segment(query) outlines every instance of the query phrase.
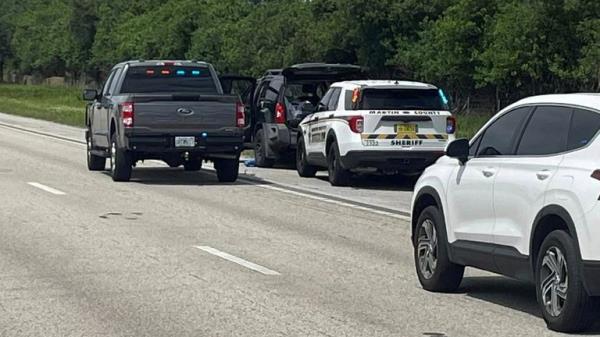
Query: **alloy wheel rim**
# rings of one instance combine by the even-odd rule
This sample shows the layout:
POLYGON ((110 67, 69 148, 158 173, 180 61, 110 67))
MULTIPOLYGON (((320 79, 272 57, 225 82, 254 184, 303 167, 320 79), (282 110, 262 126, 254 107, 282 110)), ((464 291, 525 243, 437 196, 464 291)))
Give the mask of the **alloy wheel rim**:
POLYGON ((438 257, 437 259, 438 244, 436 228, 431 220, 427 219, 422 223, 419 231, 419 235, 417 243, 417 254, 420 272, 425 279, 430 279, 435 272, 437 265, 438 257))
POLYGON ((568 283, 568 268, 565 256, 558 247, 552 245, 546 252, 542 261, 540 277, 541 282, 540 286, 543 303, 546 310, 551 316, 555 317, 559 316, 562 312, 567 299, 568 283))

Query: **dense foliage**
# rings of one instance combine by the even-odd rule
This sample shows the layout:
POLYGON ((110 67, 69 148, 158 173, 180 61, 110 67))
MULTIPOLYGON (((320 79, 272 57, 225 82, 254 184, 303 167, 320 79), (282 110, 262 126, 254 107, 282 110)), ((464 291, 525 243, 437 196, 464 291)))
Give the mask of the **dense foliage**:
POLYGON ((447 88, 459 108, 467 105, 471 97, 491 97, 492 104, 502 105, 518 97, 538 93, 600 90, 600 0, 369 0, 119 0, 4 0, 0 17, 0 67, 23 74, 87 76, 96 77, 117 61, 142 58, 199 59, 213 62, 221 72, 259 75, 266 69, 302 62, 320 61, 357 63, 368 67, 372 77, 389 77, 425 80, 447 88))

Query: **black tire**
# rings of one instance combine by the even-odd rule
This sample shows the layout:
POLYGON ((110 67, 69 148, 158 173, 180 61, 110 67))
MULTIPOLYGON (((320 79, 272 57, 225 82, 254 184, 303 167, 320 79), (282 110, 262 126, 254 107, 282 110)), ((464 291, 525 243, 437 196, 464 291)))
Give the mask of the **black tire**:
POLYGON ((200 158, 196 159, 192 159, 188 161, 184 162, 184 170, 187 171, 199 171, 202 167, 202 159, 200 158))
POLYGON ((338 146, 335 141, 330 147, 327 158, 328 163, 328 167, 329 181, 332 186, 345 186, 349 185, 351 178, 351 173, 343 168, 341 164, 339 150, 338 146))
POLYGON ((237 180, 239 172, 239 159, 218 159, 220 160, 215 160, 214 164, 219 182, 234 182, 237 180))
POLYGON ((544 319, 549 329, 561 332, 570 333, 583 331, 590 327, 598 316, 598 299, 590 297, 584 287, 580 260, 574 240, 566 231, 557 230, 552 232, 546 237, 541 246, 536 263, 535 273, 536 277, 536 292, 539 305, 544 319), (555 266, 562 266, 558 273, 552 274, 550 264, 545 263, 546 257, 550 262, 554 257, 555 266), (556 293, 556 306, 547 307, 545 298, 552 299, 552 292, 556 293), (549 287, 545 297, 542 289, 543 283, 549 287), (564 300, 559 294, 565 294, 564 300), (555 275, 559 275, 558 280, 555 275), (552 309, 561 309, 555 311, 552 309))
POLYGON ((258 167, 269 168, 273 167, 276 162, 272 159, 267 158, 265 146, 264 132, 261 128, 256 132, 254 146, 256 166, 258 167))
POLYGON ((298 173, 300 177, 314 177, 319 169, 312 165, 307 162, 305 146, 304 138, 300 137, 298 140, 296 152, 296 168, 298 173))
POLYGON ((420 213, 415 231, 414 242, 414 258, 417 274, 422 287, 426 290, 434 292, 453 292, 458 289, 463 278, 464 272, 464 266, 459 265, 450 261, 448 251, 448 243, 442 231, 446 228, 443 216, 437 207, 433 206, 429 206, 420 213), (427 241, 422 234, 428 234, 431 238, 435 238, 435 242, 427 241), (433 260, 422 259, 428 251, 433 260), (433 230, 427 230, 429 224, 433 230), (421 265, 423 261, 427 262, 425 266, 421 265))
POLYGON ((120 148, 118 143, 116 134, 111 135, 110 151, 111 155, 110 164, 110 171, 113 181, 118 181, 122 182, 129 181, 131 177, 132 169, 132 162, 131 155, 126 149, 120 148))
POLYGON ((101 156, 94 155, 91 151, 95 149, 92 142, 92 141, 89 129, 86 133, 87 153, 87 164, 88 170, 93 171, 101 171, 105 170, 106 164, 106 158, 101 156))

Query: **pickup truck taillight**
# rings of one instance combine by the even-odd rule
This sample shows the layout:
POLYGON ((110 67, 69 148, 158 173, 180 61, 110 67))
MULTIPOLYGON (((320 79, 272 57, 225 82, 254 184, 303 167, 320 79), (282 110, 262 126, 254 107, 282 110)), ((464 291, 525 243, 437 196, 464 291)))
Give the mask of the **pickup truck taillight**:
POLYGON ((275 107, 275 122, 278 124, 285 124, 286 120, 286 110, 284 104, 278 102, 275 107))
POLYGON ((364 120, 362 116, 353 116, 348 119, 349 125, 351 130, 355 133, 362 133, 364 130, 364 120))
POLYGON ((134 103, 132 102, 125 102, 120 105, 120 110, 122 122, 125 128, 129 128, 133 127, 134 121, 134 103))
POLYGON ((457 125, 455 117, 450 116, 450 117, 447 118, 447 122, 446 129, 447 134, 453 134, 457 131, 456 130, 457 125))
POLYGON ((236 104, 236 123, 237 127, 241 128, 245 127, 245 108, 243 103, 238 101, 236 104))

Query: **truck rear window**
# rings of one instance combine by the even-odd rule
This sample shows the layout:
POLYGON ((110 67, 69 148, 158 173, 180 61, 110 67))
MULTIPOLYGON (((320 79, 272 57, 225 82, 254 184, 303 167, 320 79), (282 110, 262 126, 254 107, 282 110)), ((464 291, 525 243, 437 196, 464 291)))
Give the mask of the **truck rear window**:
POLYGON ((130 67, 127 72, 120 91, 122 93, 134 94, 139 93, 184 93, 207 94, 217 94, 217 87, 209 69, 205 67, 166 67, 158 66, 152 67, 139 66, 135 67, 130 67))
POLYGON ((443 101, 437 89, 364 89, 362 92, 362 97, 359 109, 364 110, 448 110, 448 106, 443 101))

